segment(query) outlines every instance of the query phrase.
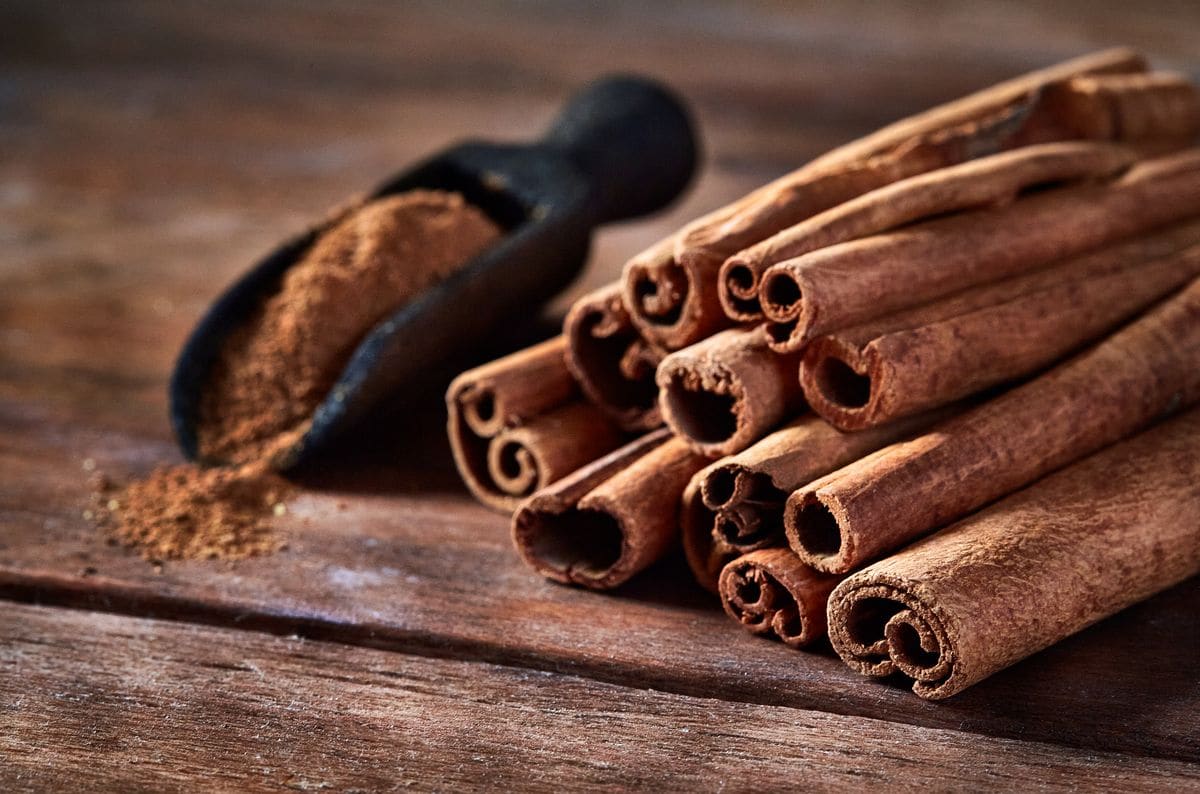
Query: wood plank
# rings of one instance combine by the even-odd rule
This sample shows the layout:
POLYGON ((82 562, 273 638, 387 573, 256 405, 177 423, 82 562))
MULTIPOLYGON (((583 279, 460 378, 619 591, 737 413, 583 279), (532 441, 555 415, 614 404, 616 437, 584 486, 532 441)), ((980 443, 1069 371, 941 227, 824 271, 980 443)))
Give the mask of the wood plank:
POLYGON ((14 597, 245 626, 425 654, 517 664, 675 692, 809 708, 1123 752, 1200 761, 1200 685, 1193 668, 1200 640, 1200 581, 1192 581, 1103 623, 943 704, 920 701, 901 686, 875 683, 852 673, 828 652, 800 653, 749 635, 730 622, 690 581, 678 560, 664 564, 610 597, 551 585, 522 568, 509 547, 505 519, 477 507, 458 491, 435 425, 426 439, 403 428, 371 427, 371 440, 381 446, 339 463, 339 472, 311 476, 308 491, 292 504, 282 525, 290 548, 279 555, 235 564, 171 563, 158 570, 122 549, 108 547, 78 514, 87 500, 81 461, 90 455, 102 469, 119 474, 141 470, 175 453, 169 446, 0 409, 0 593, 14 597), (407 438, 408 462, 383 466, 384 455, 401 448, 407 438))
POLYGON ((507 139, 535 134, 570 89, 601 70, 635 69, 663 76, 694 101, 709 144, 710 167, 692 195, 668 214, 601 233, 591 269, 575 292, 612 278, 626 257, 705 209, 731 199, 832 144, 913 110, 1085 49, 1126 41, 1194 72, 1195 4, 1078 3, 995 12, 986 4, 928 2, 893 10, 835 4, 797 11, 788 3, 613 4, 588 10, 551 4, 498 3, 482 11, 454 4, 308 4, 249 2, 185 5, 133 0, 93 7, 17 0, 0 7, 0 197, 0 584, 10 596, 261 627, 436 655, 512 663, 690 694, 811 708, 1148 755, 1200 760, 1195 657, 1200 648, 1200 584, 1190 582, 1023 664, 948 704, 921 704, 901 689, 861 681, 827 655, 796 654, 735 629, 669 564, 612 598, 551 587, 520 569, 507 547, 504 522, 469 503, 448 466, 437 417, 426 413, 360 438, 364 447, 313 476, 285 525, 292 547, 284 555, 227 567, 200 563, 168 566, 161 572, 101 541, 80 515, 87 499, 81 462, 89 457, 121 479, 177 458, 166 428, 163 392, 172 357, 211 296, 258 254, 340 199, 448 140, 478 132, 507 139))
POLYGON ((1033 742, 997 739, 804 710, 733 703, 621 687, 570 676, 485 664, 434 660, 305 640, 67 610, 16 606, 0 611, 0 782, 7 791, 140 788, 188 792, 196 786, 241 790, 477 790, 648 789, 691 790, 792 788, 856 791, 873 784, 899 789, 1060 791, 1099 787, 1129 791, 1200 788, 1200 767, 1177 762, 1081 751, 1033 742))

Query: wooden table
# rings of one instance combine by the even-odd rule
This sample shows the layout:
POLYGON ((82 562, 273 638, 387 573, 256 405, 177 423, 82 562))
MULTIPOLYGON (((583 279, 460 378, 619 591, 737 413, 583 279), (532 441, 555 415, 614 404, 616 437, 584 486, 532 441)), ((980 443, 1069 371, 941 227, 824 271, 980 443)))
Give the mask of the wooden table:
POLYGON ((302 480, 303 490, 282 522, 286 552, 236 564, 193 562, 154 566, 106 542, 84 517, 92 467, 122 482, 178 457, 165 418, 165 380, 184 335, 216 292, 272 243, 392 170, 469 133, 511 139, 535 134, 570 90, 600 72, 623 68, 663 76, 694 102, 707 141, 707 168, 692 193, 668 214, 601 233, 590 270, 572 294, 613 277, 623 260, 681 223, 880 123, 1039 65, 1120 41, 1145 48, 1160 64, 1195 71, 1197 5, 1084 2, 1047 8, 938 3, 795 7, 788 3, 444 4, 243 2, 62 4, 11 0, 0 7, 0 565, 0 782, 2 789, 438 789, 595 787, 692 789, 827 788, 1200 788, 1200 581, 1190 581, 1024 662, 944 704, 923 703, 898 684, 870 682, 851 673, 826 650, 801 654, 737 630, 672 558, 609 597, 553 586, 524 571, 508 547, 505 519, 474 505, 456 479, 442 438, 435 394, 397 405, 302 480))

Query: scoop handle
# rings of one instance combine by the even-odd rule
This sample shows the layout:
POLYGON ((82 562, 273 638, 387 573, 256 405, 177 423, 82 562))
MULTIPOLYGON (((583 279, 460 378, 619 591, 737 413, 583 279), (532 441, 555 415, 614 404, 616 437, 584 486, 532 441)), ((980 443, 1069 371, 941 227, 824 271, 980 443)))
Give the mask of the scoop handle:
POLYGON ((617 75, 594 81, 572 97, 542 139, 542 145, 560 150, 587 178, 597 222, 608 222, 642 215, 665 207, 688 184, 696 166, 698 145, 693 124, 681 100, 660 83, 641 77, 617 75))

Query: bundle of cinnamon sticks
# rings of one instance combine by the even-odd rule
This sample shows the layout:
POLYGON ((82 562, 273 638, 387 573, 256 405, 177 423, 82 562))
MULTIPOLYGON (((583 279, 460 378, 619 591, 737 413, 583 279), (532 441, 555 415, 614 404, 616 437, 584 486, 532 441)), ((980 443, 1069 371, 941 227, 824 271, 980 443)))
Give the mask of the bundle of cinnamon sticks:
POLYGON ((567 315, 562 336, 461 375, 448 392, 450 438, 460 472, 481 501, 512 513, 512 538, 523 561, 552 580, 598 589, 617 588, 681 543, 696 578, 744 628, 801 648, 826 635, 847 665, 869 676, 905 675, 921 697, 944 698, 1102 618, 1200 571, 1200 384, 1200 148, 1200 92, 1180 75, 1150 71, 1137 53, 1114 49, 1034 72, 894 124, 833 151, 688 226, 628 262, 621 280, 580 299, 567 315))

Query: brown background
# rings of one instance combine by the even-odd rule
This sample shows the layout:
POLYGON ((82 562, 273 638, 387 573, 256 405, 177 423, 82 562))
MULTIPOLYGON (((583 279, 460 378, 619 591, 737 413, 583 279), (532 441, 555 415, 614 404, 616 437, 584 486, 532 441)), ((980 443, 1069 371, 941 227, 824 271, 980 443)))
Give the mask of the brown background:
POLYGON ((465 135, 517 140, 537 134, 570 91, 603 71, 634 70, 664 77, 692 102, 706 138, 707 166, 692 193, 667 214, 603 231, 579 290, 613 278, 624 259, 694 215, 730 200, 825 149, 895 118, 1035 67, 1113 43, 1141 46, 1158 64, 1196 74, 1196 3, 662 3, 8 2, 0 8, 0 593, 10 599, 0 611, 0 780, 6 789, 63 787, 75 781, 171 788, 197 781, 233 788, 552 787, 565 783, 737 788, 803 784, 856 788, 876 782, 944 788, 1106 785, 1125 789, 1200 783, 1199 583, 1190 581, 995 677, 947 704, 922 703, 900 686, 859 680, 825 651, 803 655, 737 631, 670 559, 613 597, 552 587, 521 570, 507 546, 505 520, 470 503, 450 468, 431 389, 394 409, 305 480, 306 489, 284 521, 290 549, 262 561, 153 565, 105 544, 86 520, 86 459, 119 480, 178 459, 165 418, 165 379, 184 336, 212 296, 274 242, 394 170, 465 135))

